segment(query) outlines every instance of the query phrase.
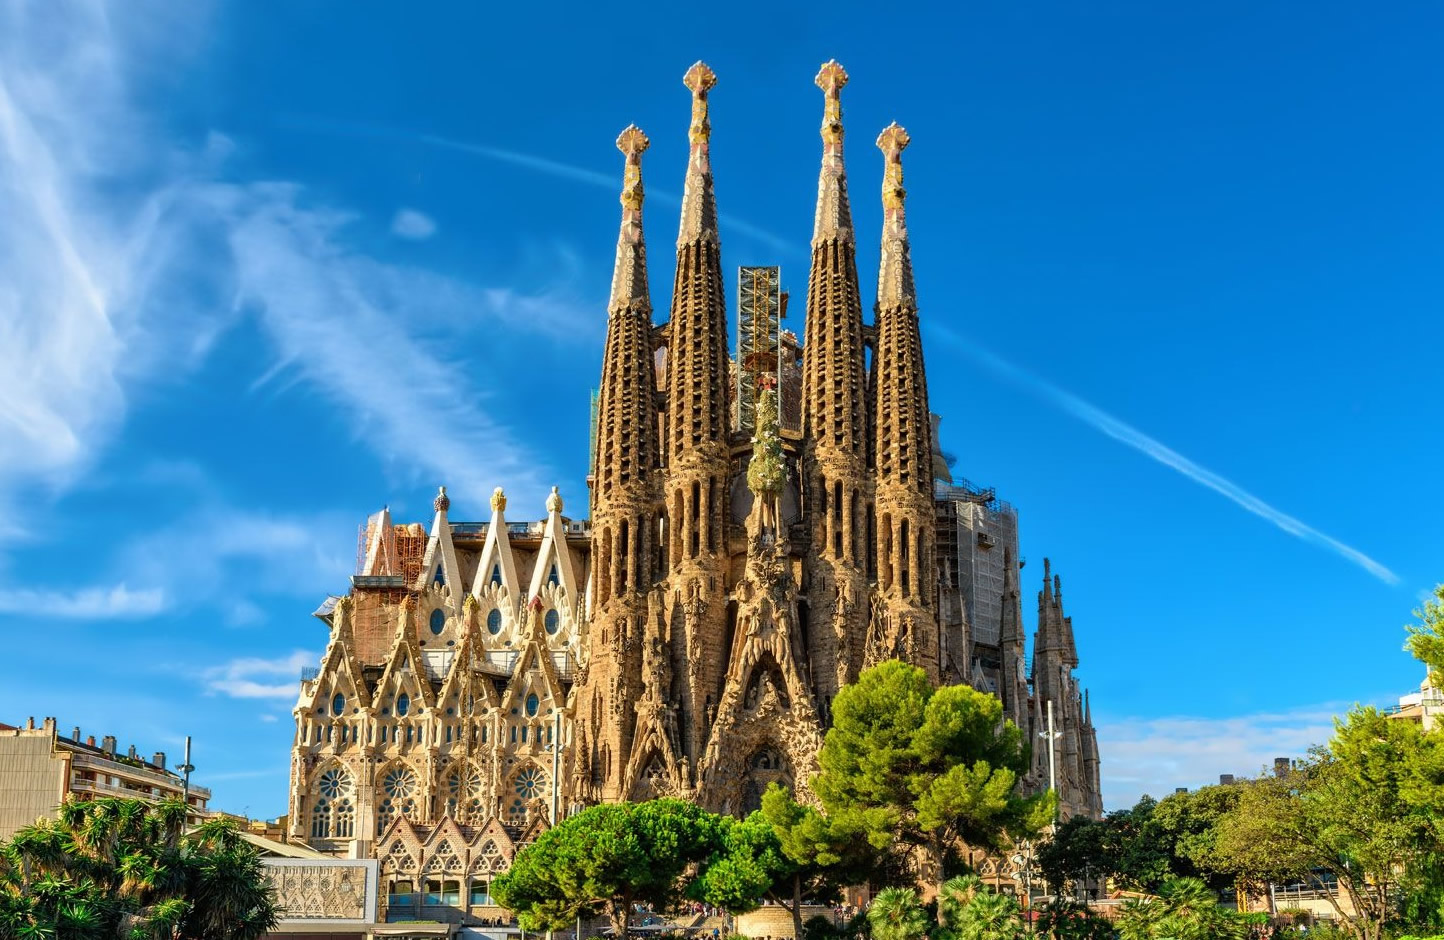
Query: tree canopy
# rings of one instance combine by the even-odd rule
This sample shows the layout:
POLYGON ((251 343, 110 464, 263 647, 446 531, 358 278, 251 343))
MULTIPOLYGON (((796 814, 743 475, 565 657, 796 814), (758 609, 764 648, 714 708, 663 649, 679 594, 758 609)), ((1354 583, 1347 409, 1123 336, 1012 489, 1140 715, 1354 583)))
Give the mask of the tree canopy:
POLYGON ((812 788, 836 824, 865 835, 876 848, 886 848, 894 839, 927 849, 936 877, 940 876, 944 847, 957 839, 978 847, 996 847, 1004 836, 1033 835, 1052 819, 1054 801, 1050 793, 1023 797, 1016 784, 1028 766, 1030 751, 1021 731, 1003 717, 1000 699, 967 686, 933 687, 922 669, 892 660, 863 671, 856 682, 840 690, 832 706, 833 721, 820 754, 821 772, 812 779, 812 788))
POLYGON ((627 934, 630 905, 641 902, 661 911, 673 906, 688 888, 691 868, 720 852, 731 821, 707 812, 687 801, 665 798, 638 804, 608 804, 591 807, 561 822, 519 853, 508 871, 493 882, 493 893, 500 904, 515 912, 522 927, 536 931, 563 928, 580 916, 607 915, 619 937, 627 934))
POLYGON ((65 938, 71 940, 166 938, 172 940, 251 940, 264 936, 277 922, 274 892, 266 879, 257 853, 227 820, 211 820, 188 833, 185 808, 178 800, 152 805, 141 801, 109 798, 62 803, 56 818, 22 829, 7 843, 0 844, 0 938, 65 938))

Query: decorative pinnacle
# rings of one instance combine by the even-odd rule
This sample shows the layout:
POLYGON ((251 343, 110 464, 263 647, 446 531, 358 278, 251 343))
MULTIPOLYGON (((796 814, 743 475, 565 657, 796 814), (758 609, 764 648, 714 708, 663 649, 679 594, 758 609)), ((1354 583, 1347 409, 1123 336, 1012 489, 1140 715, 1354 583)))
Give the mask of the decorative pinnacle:
POLYGON ((821 133, 825 142, 831 145, 841 145, 843 134, 841 115, 840 92, 848 80, 847 74, 841 65, 834 60, 830 60, 822 65, 815 79, 815 83, 825 94, 825 112, 821 133))
POLYGON ((438 512, 445 512, 449 510, 450 502, 449 498, 446 494, 446 490, 445 486, 440 486, 438 494, 434 501, 434 509, 438 512))
POLYGON ((563 508, 563 501, 559 494, 559 487, 553 486, 546 500, 546 508, 549 513, 560 513, 563 508))
POLYGON ((644 196, 644 191, 641 178, 641 156, 649 147, 650 141, 643 131, 635 125, 629 125, 617 138, 616 146, 625 155, 626 163, 621 203, 625 209, 635 212, 641 211, 644 196))
POLYGON ((499 486, 494 489, 490 502, 493 512, 504 512, 507 504, 507 500, 503 488, 499 486))
POLYGON ((902 210, 907 192, 903 185, 903 172, 900 153, 910 144, 910 137, 904 128, 894 122, 881 132, 875 143, 885 156, 885 169, 882 195, 884 208, 888 210, 902 210))
POLYGON ((689 129, 689 140, 694 145, 706 142, 710 136, 710 123, 708 117, 708 93, 716 84, 716 74, 704 62, 698 61, 690 67, 684 76, 683 83, 693 94, 691 123, 689 129))

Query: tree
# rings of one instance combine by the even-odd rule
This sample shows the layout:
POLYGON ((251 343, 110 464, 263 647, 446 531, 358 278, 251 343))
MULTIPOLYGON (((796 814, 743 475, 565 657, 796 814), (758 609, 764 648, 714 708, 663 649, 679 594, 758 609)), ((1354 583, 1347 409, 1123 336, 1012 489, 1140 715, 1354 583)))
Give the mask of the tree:
POLYGON ((872 901, 867 914, 873 940, 923 940, 927 935, 929 927, 929 918, 916 890, 911 888, 890 887, 882 890, 872 901))
POLYGON ((1003 835, 1030 837, 1051 821, 1055 802, 1050 793, 1026 797, 1017 792, 1017 781, 1028 765, 1029 749, 1019 729, 1003 718, 1001 700, 967 686, 933 687, 922 669, 893 660, 863 671, 856 682, 840 690, 833 704, 833 720, 820 755, 821 771, 811 782, 828 815, 844 828, 864 834, 875 848, 886 849, 895 839, 925 850, 932 875, 940 880, 945 847, 959 840, 980 848, 997 848, 1003 835))
POLYGON ((1303 881, 1324 891, 1345 927, 1362 940, 1377 940, 1396 909, 1401 879, 1431 858, 1439 846, 1437 807, 1444 804, 1444 736, 1424 733, 1416 723, 1390 720, 1373 708, 1356 708, 1336 724, 1331 744, 1313 750, 1309 759, 1286 775, 1256 779, 1243 788, 1236 808, 1221 818, 1215 851, 1220 863, 1242 877, 1260 882, 1303 881), (1352 914, 1336 901, 1331 881, 1352 901, 1352 914))
POLYGON ((860 883, 868 879, 876 854, 866 840, 839 825, 815 809, 798 803, 786 789, 775 783, 763 795, 762 808, 744 820, 729 824, 719 852, 707 861, 696 882, 695 897, 735 914, 754 909, 764 897, 784 907, 793 917, 795 936, 803 936, 802 910, 804 902, 828 903, 837 899, 846 885, 860 883))
POLYGON ((629 914, 634 903, 644 903, 659 911, 673 907, 690 884, 688 876, 695 867, 719 850, 729 822, 686 801, 666 798, 639 804, 610 804, 591 807, 547 831, 518 854, 509 870, 493 882, 493 893, 500 904, 514 912, 523 928, 536 931, 565 928, 581 915, 606 914, 619 938, 627 935, 629 914))
POLYGON ((1120 940, 1243 940, 1249 929, 1246 919, 1218 905, 1216 894, 1200 879, 1169 877, 1163 881, 1157 897, 1125 901, 1117 924, 1120 940))
POLYGON ((1433 598, 1426 599, 1422 606, 1414 611, 1416 622, 1405 626, 1409 635, 1405 648, 1428 667, 1431 676, 1444 675, 1444 583, 1435 586, 1433 598))
POLYGON ((1087 905, 1063 898, 1056 898, 1041 908, 1036 924, 1039 935, 1055 940, 1113 940, 1114 932, 1112 924, 1106 919, 1095 914, 1087 905))
POLYGON ((102 799, 63 803, 56 817, 23 829, 0 848, 0 937, 73 938, 153 937, 168 940, 253 940, 266 934, 277 922, 274 892, 266 879, 257 853, 228 821, 212 820, 187 833, 185 808, 178 800, 152 805, 136 800, 102 799))

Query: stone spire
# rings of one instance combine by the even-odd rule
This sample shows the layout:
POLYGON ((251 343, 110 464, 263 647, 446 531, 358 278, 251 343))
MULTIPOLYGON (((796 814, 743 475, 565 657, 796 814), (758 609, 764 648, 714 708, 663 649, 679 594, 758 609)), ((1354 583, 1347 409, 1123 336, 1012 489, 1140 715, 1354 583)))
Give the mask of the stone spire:
POLYGON ((814 79, 824 96, 823 147, 807 295, 803 355, 804 513, 812 536, 807 561, 816 601, 810 612, 832 628, 809 631, 812 671, 818 694, 829 699, 840 685, 854 678, 866 658, 892 654, 872 647, 889 642, 890 625, 868 630, 868 570, 875 524, 868 468, 869 439, 867 390, 864 373, 865 347, 856 262, 856 247, 844 168, 841 93, 848 76, 838 62, 828 61, 814 79))
POLYGON ((665 555, 673 626, 669 629, 672 661, 691 666, 677 672, 673 688, 656 690, 659 702, 677 698, 680 750, 695 769, 710 730, 709 705, 713 712, 723 693, 727 552, 725 529, 729 468, 728 438, 730 427, 726 293, 722 270, 710 154, 709 98, 717 76, 701 61, 687 70, 683 82, 692 95, 689 146, 670 318, 667 328, 664 513, 667 520, 665 555))
POLYGON ((904 211, 901 154, 910 141, 907 132, 894 122, 876 140, 885 160, 882 196, 884 215, 876 313, 876 371, 871 412, 874 420, 876 510, 880 523, 877 553, 879 585, 894 611, 909 620, 915 661, 935 674, 937 666, 935 607, 937 592, 935 514, 933 503, 931 421, 904 211))
POLYGON ((824 92, 824 116, 821 130, 824 146, 814 229, 813 246, 826 239, 839 238, 851 243, 855 241, 848 197, 843 155, 844 132, 840 96, 842 88, 847 84, 848 76, 842 66, 833 59, 821 67, 814 81, 824 92))
POLYGON ((629 125, 619 137, 616 144, 625 156, 624 182, 620 200, 623 209, 621 227, 617 247, 609 309, 612 314, 627 308, 650 314, 651 308, 648 287, 642 221, 644 190, 641 174, 641 157, 651 143, 646 135, 634 125, 629 125))
POLYGON ((710 138, 711 128, 708 112, 708 95, 716 83, 716 75, 705 63, 698 61, 684 75, 684 84, 692 93, 692 113, 689 131, 689 159, 683 193, 681 223, 679 229, 678 244, 679 248, 686 242, 705 238, 717 243, 717 215, 710 163, 710 138))
POLYGON ((637 635, 647 612, 647 596, 656 579, 657 487, 655 481, 659 465, 651 317, 641 216, 643 197, 640 162, 649 142, 643 133, 633 125, 621 133, 616 144, 626 157, 621 223, 597 409, 597 445, 593 471, 591 597, 594 643, 582 696, 578 727, 585 729, 577 746, 584 759, 578 770, 588 798, 617 799, 636 723, 632 704, 640 693, 640 658, 628 638, 637 635), (603 724, 605 715, 621 716, 603 724), (588 728, 600 728, 594 738, 588 728))

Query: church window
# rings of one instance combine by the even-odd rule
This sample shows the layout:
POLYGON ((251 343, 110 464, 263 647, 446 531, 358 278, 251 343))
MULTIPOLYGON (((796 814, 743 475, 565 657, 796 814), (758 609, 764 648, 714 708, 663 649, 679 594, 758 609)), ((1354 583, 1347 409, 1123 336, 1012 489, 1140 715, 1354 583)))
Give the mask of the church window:
POLYGON ((440 607, 431 612, 429 620, 429 626, 430 630, 433 635, 439 635, 443 632, 445 624, 445 613, 440 607))
POLYGON ((489 906, 493 903, 489 892, 490 882, 489 878, 475 878, 470 883, 470 906, 489 906))
POLYGON ((413 727, 408 726, 406 730, 406 743, 412 743, 413 739, 413 727))
POLYGON ((452 739, 452 729, 450 725, 446 726, 445 739, 446 743, 450 743, 452 739))
POLYGON ((525 700, 525 710, 528 717, 535 717, 539 709, 539 699, 536 693, 530 693, 525 700))
POLYGON ((492 635, 496 635, 500 633, 502 628, 502 615, 500 609, 492 609, 487 616, 487 629, 492 635))
POLYGON ((520 738, 522 743, 526 743, 528 736, 528 726, 521 726, 520 733, 520 738))
POLYGON ((499 564, 493 565, 491 576, 491 583, 494 585, 499 585, 503 584, 501 570, 499 564))
POLYGON ((349 799, 343 799, 336 804, 335 825, 335 834, 337 838, 351 838, 354 834, 354 809, 349 799))
POLYGON ((517 796, 525 800, 534 799, 540 795, 546 783, 545 777, 541 771, 534 767, 527 767, 517 774, 514 784, 514 790, 517 796))
POLYGON ((311 838, 329 838, 331 833, 331 802, 322 798, 317 800, 314 806, 311 833, 311 838))
POLYGON ((342 693, 337 693, 332 700, 331 706, 333 715, 340 716, 344 714, 345 704, 345 697, 342 693))
POLYGON ((513 725, 510 731, 510 740, 513 744, 517 743, 517 727, 513 725))
POLYGON ((342 769, 333 767, 322 774, 319 781, 319 789, 322 795, 329 799, 337 799, 349 790, 350 782, 349 775, 342 769))
POLYGON ((410 705, 410 699, 408 694, 403 692, 397 699, 396 704, 396 714, 403 717, 408 714, 410 705))
POLYGON ((554 586, 559 585, 559 574, 557 566, 554 562, 550 568, 548 579, 548 584, 554 586))
POLYGON ((445 586, 445 576, 442 566, 438 565, 433 576, 433 583, 437 586, 445 586))
POLYGON ((551 609, 546 612, 544 619, 544 625, 547 633, 551 635, 556 634, 559 628, 559 614, 555 609, 551 609))
POLYGON ((486 744, 488 735, 487 729, 484 725, 480 731, 480 739, 482 744, 486 744))

